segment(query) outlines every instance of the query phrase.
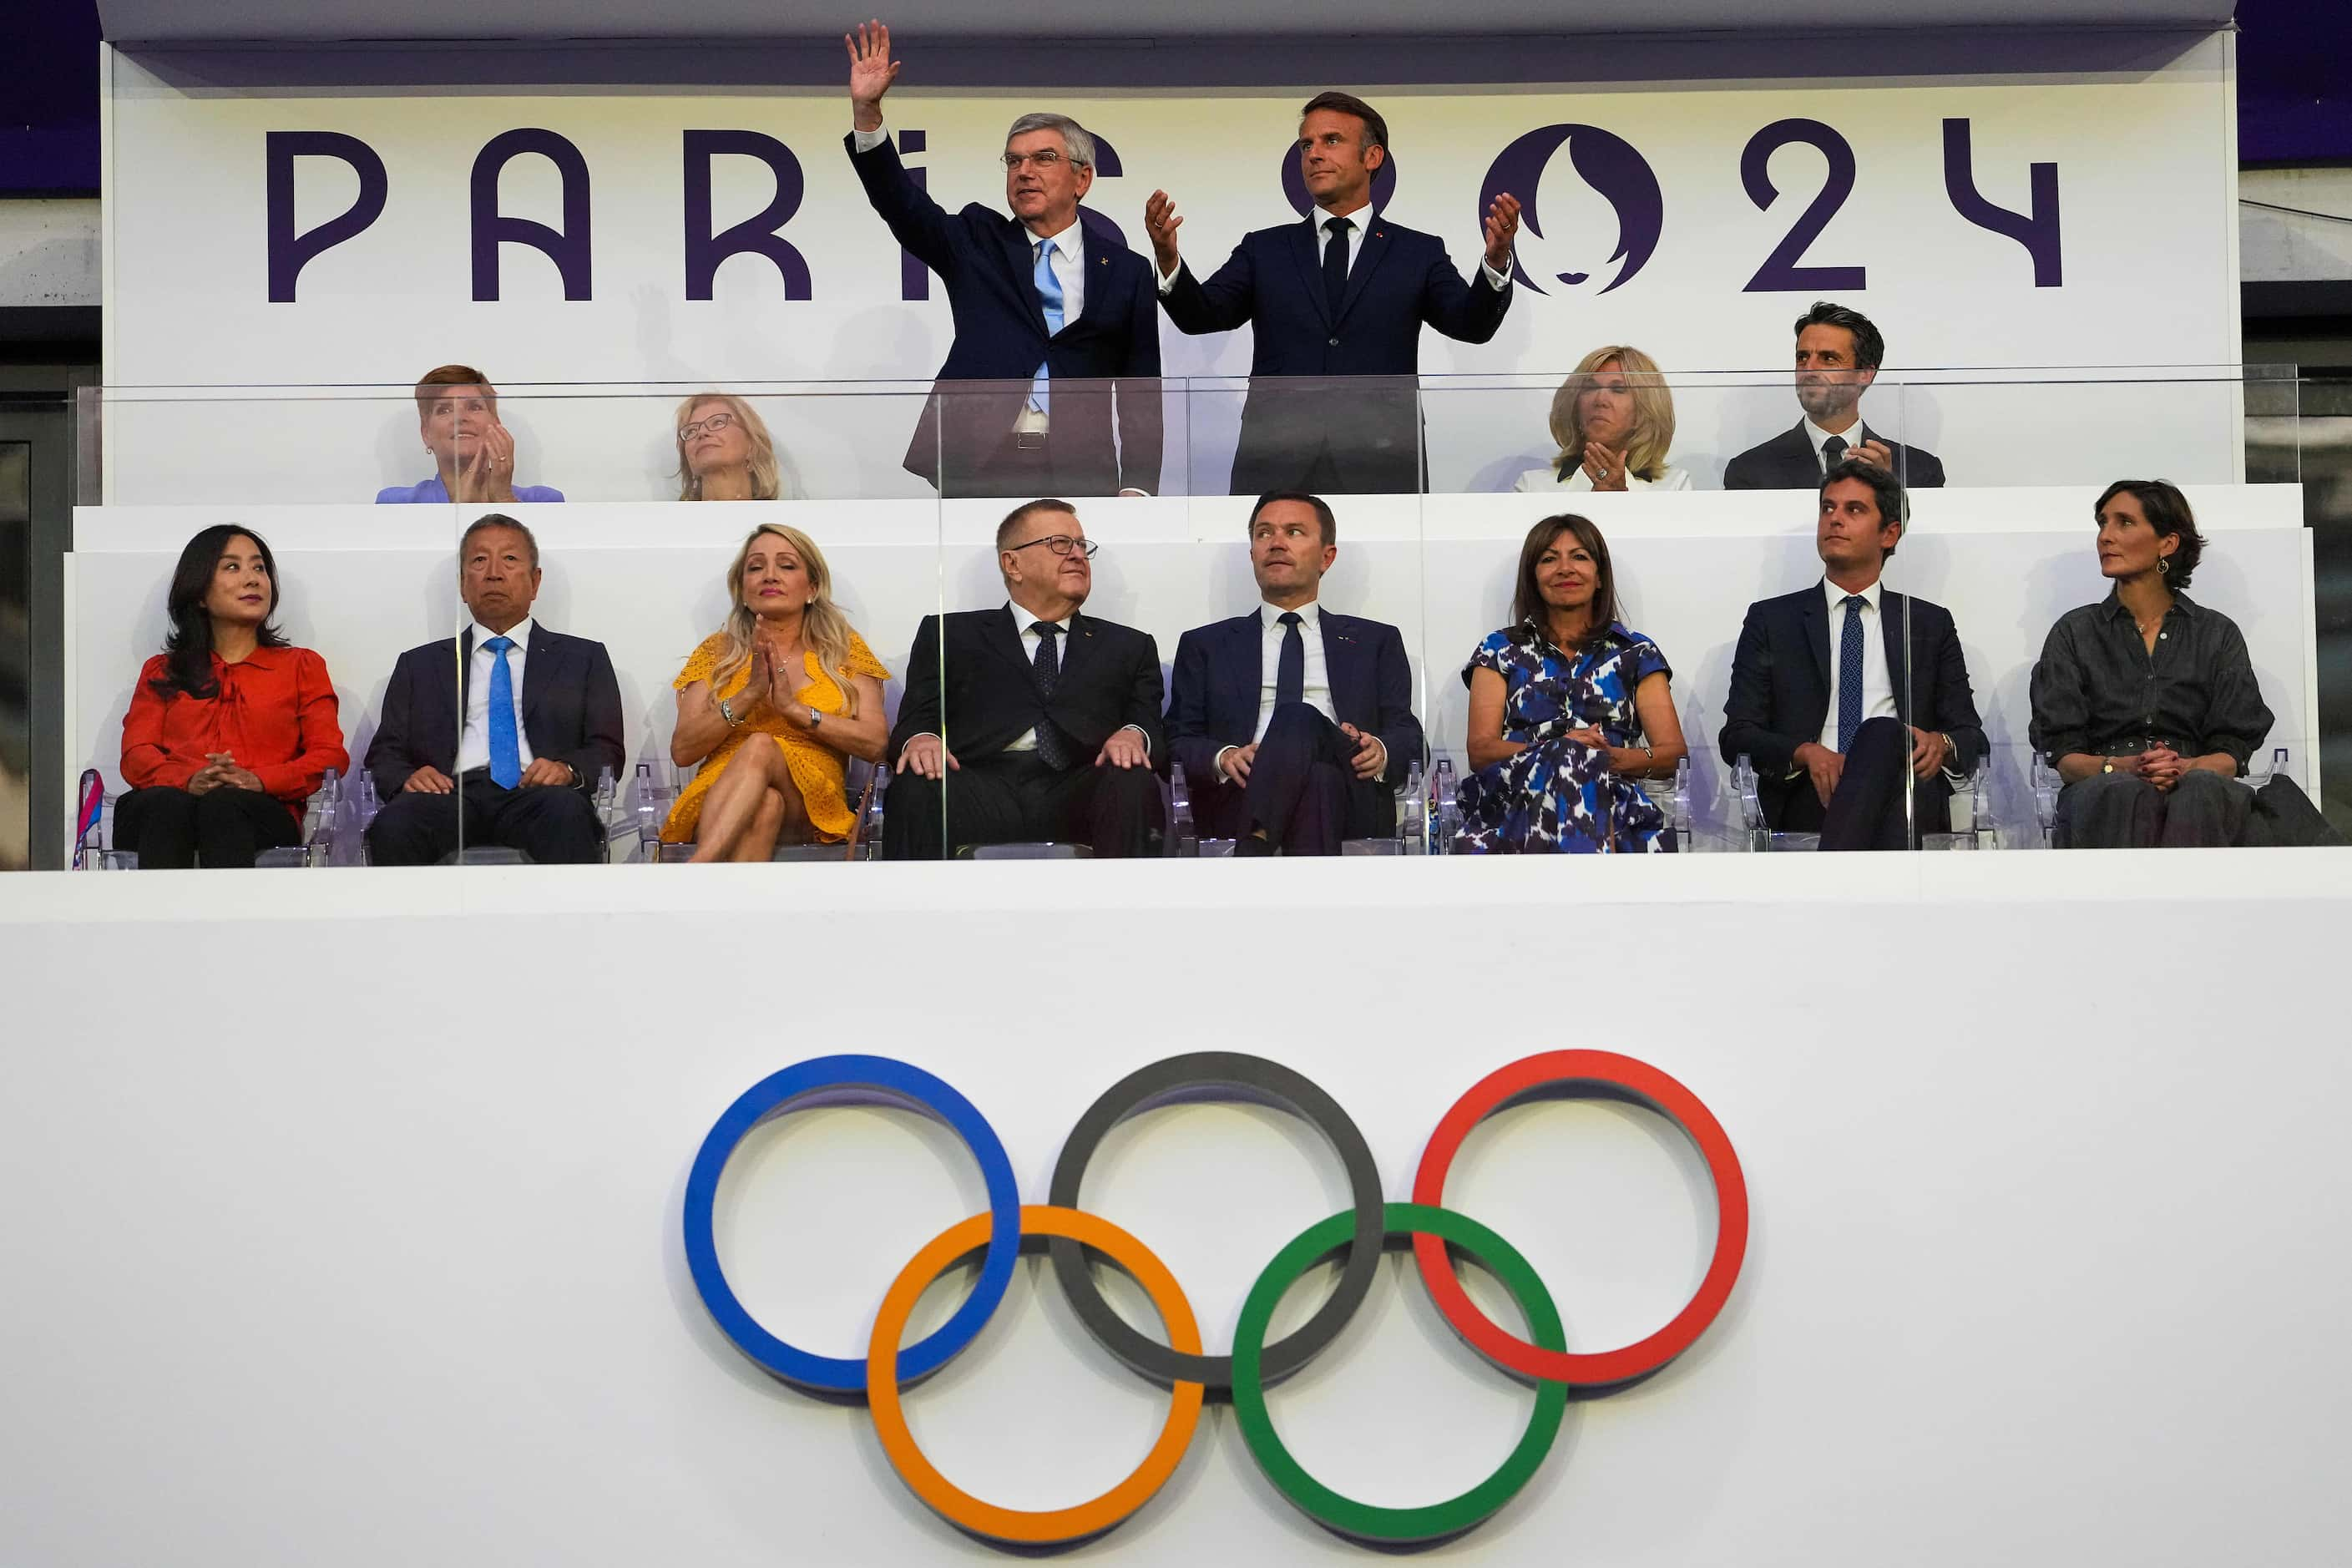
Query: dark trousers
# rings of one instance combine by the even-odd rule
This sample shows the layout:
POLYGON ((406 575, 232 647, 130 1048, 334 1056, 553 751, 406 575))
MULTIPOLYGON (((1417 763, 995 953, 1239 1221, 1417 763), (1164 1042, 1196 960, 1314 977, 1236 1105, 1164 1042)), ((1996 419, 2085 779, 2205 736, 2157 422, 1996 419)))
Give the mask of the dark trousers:
POLYGON ((1345 838, 1391 837, 1394 831, 1394 798, 1383 784, 1355 778, 1351 767, 1352 743, 1324 714, 1302 701, 1279 705, 1271 717, 1244 787, 1221 780, 1195 809, 1205 837, 1241 839, 1262 830, 1269 845, 1293 856, 1338 855, 1345 838))
POLYGON ((885 800, 884 858, 903 860, 939 859, 967 847, 1013 842, 1046 841, 1087 843, 1097 858, 1134 858, 1158 853, 1165 827, 1165 800, 1159 777, 1151 769, 1083 764, 1057 773, 1031 752, 1009 752, 967 761, 939 782, 911 771, 893 776, 885 800))
POLYGON ((2054 848, 2227 847, 2242 842, 2254 799, 2252 790, 2212 773, 2195 771, 2185 773, 2168 795, 2136 775, 2121 773, 2094 774, 2065 785, 2060 794, 2052 834, 2054 848))
MULTIPOLYGON (((1912 751, 1910 729, 1895 718, 1883 717, 1865 721, 1857 731, 1832 799, 1824 808, 1808 776, 1800 776, 1787 797, 1779 828, 1784 832, 1818 832, 1821 850, 1902 850, 1916 842, 1906 821, 1905 778, 1909 770, 1912 751)), ((1921 803, 1921 816, 1927 816, 1927 804, 1921 803)), ((1923 820, 1921 829, 1934 830, 1923 820)))
POLYGON ((286 803, 258 791, 217 786, 199 796, 175 785, 133 789, 116 802, 112 847, 139 854, 140 868, 251 868, 260 850, 295 846, 299 840, 299 826, 286 803))
POLYGON ((463 844, 504 846, 521 851, 538 865, 601 863, 606 857, 606 838, 591 798, 580 790, 552 785, 503 789, 489 779, 487 769, 476 769, 460 778, 458 790, 446 795, 405 791, 386 800, 366 833, 371 863, 381 866, 433 865, 455 854, 463 844))
POLYGON ((959 464, 950 454, 940 489, 942 497, 1020 498, 1066 495, 1089 496, 1112 494, 1118 488, 1118 468, 1115 456, 1101 437, 1087 439, 1066 437, 1057 440, 1051 431, 1024 437, 1008 431, 999 445, 959 464))

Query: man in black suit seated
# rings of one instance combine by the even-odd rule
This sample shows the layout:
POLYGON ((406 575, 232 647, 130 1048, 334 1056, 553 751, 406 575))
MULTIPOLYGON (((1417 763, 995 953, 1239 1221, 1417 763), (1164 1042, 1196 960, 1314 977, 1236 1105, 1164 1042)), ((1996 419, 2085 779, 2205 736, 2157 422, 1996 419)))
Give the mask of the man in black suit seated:
POLYGON ((1251 614, 1183 633, 1177 649, 1167 728, 1174 763, 1184 770, 1202 835, 1235 839, 1236 855, 1335 855, 1346 837, 1386 837, 1394 833, 1394 789, 1423 749, 1423 731, 1411 710, 1412 676, 1402 636, 1395 626, 1321 609, 1318 583, 1337 557, 1336 525, 1329 505, 1312 494, 1276 491, 1259 498, 1249 524, 1252 569, 1264 602, 1251 614))
POLYGON ((625 758, 621 701, 613 665, 603 644, 548 630, 530 614, 541 582, 538 546, 529 529, 509 516, 491 512, 466 530, 459 549, 460 592, 474 619, 462 638, 445 639, 404 652, 395 665, 365 762, 384 803, 366 835, 372 864, 429 866, 454 853, 464 843, 516 847, 539 864, 601 862, 607 842, 592 797, 600 770, 620 771, 625 758))
POLYGON ((1888 439, 1862 420, 1858 405, 1884 361, 1884 340, 1875 326, 1858 311, 1819 300, 1796 322, 1795 389, 1805 416, 1795 427, 1732 458, 1725 470, 1726 489, 1816 489, 1829 470, 1849 457, 1895 474, 1906 488, 1941 488, 1945 483, 1944 468, 1933 453, 1888 439))
POLYGON ((1005 143, 1006 197, 1013 217, 972 203, 951 216, 910 177, 882 122, 881 100, 900 67, 889 58, 889 31, 877 22, 848 39, 854 128, 845 143, 868 200, 900 244, 939 276, 951 302, 956 335, 917 426, 903 465, 950 496, 1096 495, 1157 489, 1161 461, 1159 321, 1151 270, 1141 257, 1082 224, 1079 205, 1094 178, 1095 142, 1076 121, 1057 114, 1026 114, 1014 121, 1005 143))
POLYGON ((1512 249, 1521 205, 1507 193, 1496 197, 1485 219, 1485 256, 1477 281, 1465 283, 1437 237, 1405 228, 1371 207, 1373 176, 1388 159, 1388 132, 1383 117, 1359 98, 1326 91, 1306 104, 1297 141, 1304 185, 1316 206, 1307 219, 1247 234, 1213 277, 1202 283, 1181 258, 1176 232, 1182 220, 1163 191, 1148 199, 1145 220, 1158 262, 1160 295, 1171 322, 1187 334, 1218 333, 1253 323, 1252 382, 1244 410, 1230 491, 1243 496, 1286 489, 1334 493, 1413 493, 1423 488, 1416 375, 1423 323, 1469 343, 1492 340, 1508 307, 1512 249), (1383 378, 1352 386, 1336 378, 1383 378))
POLYGON ((897 774, 885 800, 885 858, 934 859, 968 847, 1024 840, 1083 842, 1099 858, 1156 854, 1166 819, 1158 760, 1165 755, 1160 667, 1155 641, 1145 633, 1080 614, 1091 585, 1091 544, 1074 507, 1063 500, 1036 500, 1013 510, 997 529, 996 546, 1009 602, 1002 607, 931 616, 922 621, 906 666, 906 690, 889 747, 897 774))
POLYGON ((1726 763, 1752 758, 1767 822, 1774 830, 1820 833, 1822 849, 1905 848, 1913 841, 1905 827, 1905 775, 1907 762, 1918 833, 1945 831, 1950 790, 1945 771, 1965 777, 1987 747, 1952 616, 1942 607, 1881 588, 1883 563, 1895 550, 1908 510, 1901 489, 1885 469, 1848 458, 1831 471, 1818 489, 1817 549, 1826 572, 1821 584, 1750 605, 1738 639, 1719 746, 1726 763))

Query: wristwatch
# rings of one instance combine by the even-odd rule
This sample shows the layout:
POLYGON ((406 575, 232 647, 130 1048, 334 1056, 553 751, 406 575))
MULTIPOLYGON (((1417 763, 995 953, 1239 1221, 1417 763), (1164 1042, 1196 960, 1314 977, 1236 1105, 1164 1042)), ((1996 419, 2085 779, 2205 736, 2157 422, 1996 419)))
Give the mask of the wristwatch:
POLYGON ((717 704, 718 709, 725 721, 732 728, 740 728, 743 721, 735 714, 729 700, 721 698, 717 704))
POLYGON ((809 726, 813 731, 821 725, 822 716, 820 710, 811 705, 807 710, 809 726))

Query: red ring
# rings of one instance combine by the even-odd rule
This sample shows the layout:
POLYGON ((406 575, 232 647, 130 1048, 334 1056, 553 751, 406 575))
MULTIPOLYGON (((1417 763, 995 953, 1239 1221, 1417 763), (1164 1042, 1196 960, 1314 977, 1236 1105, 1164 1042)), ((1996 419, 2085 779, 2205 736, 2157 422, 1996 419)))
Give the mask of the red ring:
POLYGON ((1529 1091, 1565 1085, 1603 1085, 1646 1103, 1675 1121, 1696 1146, 1707 1164, 1718 1203, 1717 1237, 1709 1268, 1690 1301, 1662 1330, 1622 1349, 1586 1354, 1542 1350, 1496 1324, 1472 1301, 1454 1272, 1441 1237, 1416 1233, 1412 1246, 1422 1276, 1443 1317, 1475 1349, 1497 1363, 1524 1376, 1560 1382, 1578 1388, 1617 1385, 1656 1371, 1690 1347, 1713 1321, 1727 1300, 1742 1266, 1748 1232, 1748 1204, 1743 1172, 1726 1132, 1705 1105, 1681 1083, 1654 1067, 1615 1052, 1567 1050, 1533 1055, 1497 1069, 1475 1085, 1447 1112, 1431 1136, 1415 1177, 1412 1202, 1443 1207, 1444 1181, 1451 1164, 1470 1131, 1498 1107, 1529 1091))

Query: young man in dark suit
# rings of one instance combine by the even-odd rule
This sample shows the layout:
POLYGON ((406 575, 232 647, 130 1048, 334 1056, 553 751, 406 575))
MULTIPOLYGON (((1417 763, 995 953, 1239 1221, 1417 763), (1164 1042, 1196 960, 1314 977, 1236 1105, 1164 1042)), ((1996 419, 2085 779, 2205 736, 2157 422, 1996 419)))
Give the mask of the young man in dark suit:
POLYGON ((1336 855, 1347 837, 1386 837, 1394 833, 1394 790, 1423 749, 1423 731, 1411 710, 1412 673, 1398 628, 1320 608, 1318 583, 1337 557, 1336 523, 1328 503, 1310 493, 1276 491, 1259 498, 1249 524, 1252 569, 1264 602, 1249 615, 1185 632, 1177 647, 1167 728, 1174 763, 1184 770, 1202 834, 1234 839, 1237 855, 1336 855))
POLYGON ((996 545, 1009 602, 1001 607, 925 618, 905 667, 906 689, 888 750, 896 770, 885 804, 885 858, 937 859, 973 846, 1024 840, 1086 842, 1098 858, 1156 854, 1165 825, 1160 673, 1155 641, 1145 633, 1080 614, 1091 585, 1092 544, 1069 501, 1042 499, 1014 509, 997 528, 996 545))
POLYGON ((900 67, 889 58, 889 30, 875 23, 848 40, 854 127, 845 144, 869 201, 901 245, 941 279, 952 307, 957 333, 913 435, 904 465, 949 496, 1097 495, 1158 489, 1161 458, 1159 326, 1151 270, 1143 258, 1083 225, 1078 205, 1094 180, 1095 142, 1077 122, 1057 114, 1026 114, 1013 121, 1003 153, 1010 217, 973 203, 950 216, 908 175, 883 124, 880 102, 900 67))
POLYGON ((1773 830, 1820 833, 1822 849, 1906 848, 1916 840, 1906 826, 1906 773, 1918 833, 1945 831, 1950 789, 1945 772, 1967 776, 1987 748, 1952 616, 1941 606, 1882 589, 1880 576, 1902 533, 1908 510, 1901 489, 1886 470, 1849 458, 1831 471, 1818 489, 1817 548, 1826 572, 1821 584, 1750 605, 1738 643, 1719 747, 1727 763, 1748 755, 1758 772, 1760 804, 1773 830))
POLYGON ((1205 284, 1181 260, 1175 233, 1182 221, 1164 191, 1151 195, 1145 220, 1157 258, 1161 302, 1179 330, 1197 336, 1254 324, 1252 383, 1244 411, 1230 491, 1244 495, 1283 489, 1333 493, 1412 493, 1423 488, 1416 375, 1422 324, 1460 341, 1483 343, 1493 338, 1508 307, 1512 246, 1521 209, 1513 195, 1497 195, 1485 220, 1486 252, 1478 280, 1465 283, 1437 238, 1384 218, 1371 205, 1372 177, 1387 160, 1388 127, 1372 107, 1348 94, 1327 91, 1306 104, 1297 141, 1303 183, 1316 206, 1307 220, 1250 233, 1205 284), (1385 384, 1350 384, 1342 378, 1374 378, 1385 384))
POLYGON ((1906 488, 1941 488, 1945 483, 1944 468, 1935 454, 1886 438, 1862 420, 1858 405, 1884 361, 1884 341, 1875 326, 1858 311, 1821 300, 1796 322, 1795 391, 1805 416, 1796 426, 1730 459, 1725 473, 1726 489, 1816 489, 1829 470, 1849 457, 1895 474, 1906 488))
POLYGON ((541 581, 538 546, 527 527, 509 516, 491 512, 467 529, 459 549, 460 592, 474 619, 462 638, 443 639, 403 653, 387 686, 382 716, 364 761, 384 803, 367 833, 371 861, 378 865, 432 865, 458 849, 464 843, 516 847, 539 864, 601 862, 607 842, 592 797, 601 770, 621 771, 625 757, 621 701, 613 666, 603 644, 550 631, 530 615, 541 581))

